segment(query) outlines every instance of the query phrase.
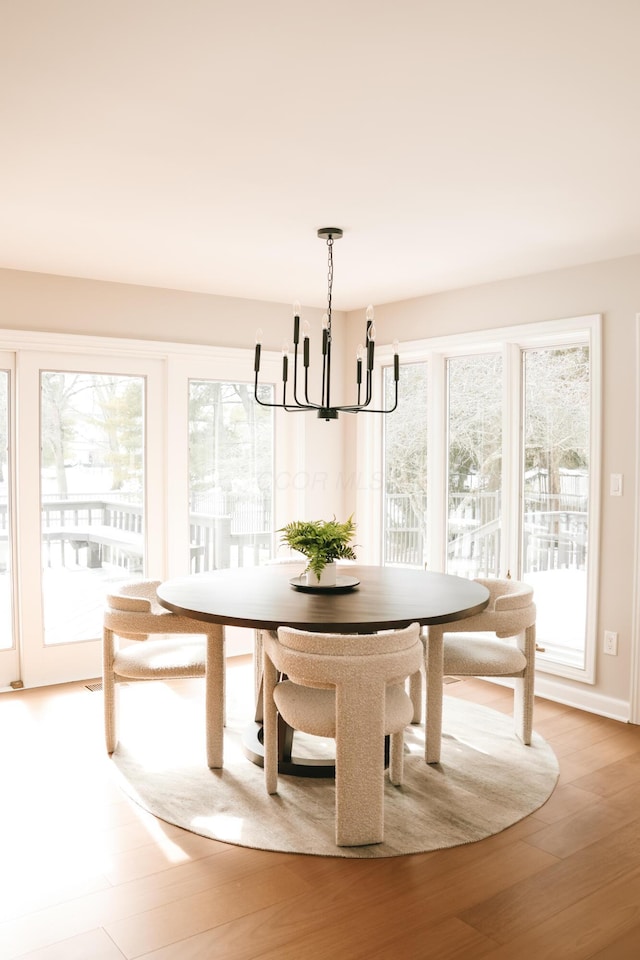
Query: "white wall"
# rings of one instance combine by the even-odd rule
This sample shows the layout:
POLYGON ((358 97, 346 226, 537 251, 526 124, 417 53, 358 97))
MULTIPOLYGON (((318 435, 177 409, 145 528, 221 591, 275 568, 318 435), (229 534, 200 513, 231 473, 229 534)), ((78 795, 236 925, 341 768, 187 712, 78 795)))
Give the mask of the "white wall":
MULTIPOLYGON (((568 702, 582 704, 587 694, 593 708, 616 716, 628 703, 630 692, 632 630, 634 605, 635 453, 635 318, 640 308, 640 255, 468 288, 376 307, 376 322, 379 343, 417 339, 599 313, 603 313, 603 416, 601 532, 600 576, 596 684, 592 687, 562 679, 552 683, 540 674, 538 690, 547 689, 568 702), (619 632, 619 654, 616 658, 602 654, 602 634, 605 629, 619 632), (617 498, 609 496, 609 473, 624 474, 624 496, 617 498)), ((355 453, 355 423, 346 423, 344 467, 346 471, 358 469, 355 453)), ((360 338, 364 312, 350 312, 347 354, 354 350, 360 338)), ((353 509, 354 501, 346 497, 345 510, 353 509)))

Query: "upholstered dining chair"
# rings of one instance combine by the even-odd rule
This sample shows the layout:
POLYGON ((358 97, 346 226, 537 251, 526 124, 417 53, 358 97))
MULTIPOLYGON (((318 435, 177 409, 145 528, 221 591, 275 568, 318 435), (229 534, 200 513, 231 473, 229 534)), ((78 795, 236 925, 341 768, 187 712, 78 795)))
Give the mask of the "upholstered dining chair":
MULTIPOLYGON (((422 635, 425 646, 425 669, 427 680, 425 730, 425 759, 428 764, 440 761, 442 724, 442 687, 444 676, 514 677, 514 723, 516 735, 528 746, 531 742, 534 698, 536 609, 531 585, 511 579, 475 579, 491 593, 488 606, 480 613, 466 619, 425 628, 422 635)), ((416 706, 415 687, 412 687, 413 699, 416 706)))
POLYGON ((158 603, 156 591, 161 581, 139 581, 121 585, 118 592, 107 596, 103 625, 103 680, 106 750, 112 754, 118 745, 117 686, 119 680, 149 680, 205 677, 206 748, 208 767, 222 768, 225 712, 225 643, 223 626, 178 615, 167 610, 158 603), (121 647, 119 640, 137 641, 121 647))
POLYGON ((270 795, 277 792, 278 774, 277 713, 293 728, 315 736, 334 738, 336 745, 335 789, 336 793, 335 837, 337 846, 365 845, 382 842, 384 838, 384 738, 391 735, 389 776, 394 785, 401 785, 403 777, 404 729, 411 720, 413 711, 411 700, 404 688, 405 679, 418 669, 423 656, 418 623, 407 628, 371 634, 349 635, 307 632, 285 627, 263 633, 264 653, 264 757, 266 790, 270 795))

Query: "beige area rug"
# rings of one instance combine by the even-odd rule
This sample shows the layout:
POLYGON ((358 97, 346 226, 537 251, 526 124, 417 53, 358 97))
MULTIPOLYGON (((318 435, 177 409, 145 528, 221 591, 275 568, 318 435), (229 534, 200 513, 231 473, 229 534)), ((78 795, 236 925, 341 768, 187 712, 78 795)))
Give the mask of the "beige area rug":
MULTIPOLYGON (((514 737, 512 717, 453 697, 445 697, 442 763, 428 767, 423 760, 424 738, 423 727, 408 727, 406 737, 405 781, 401 789, 385 784, 385 843, 360 847, 338 848, 334 842, 334 780, 280 776, 278 795, 266 795, 262 769, 249 761, 242 750, 242 733, 252 716, 252 705, 230 691, 228 695, 224 770, 212 771, 205 766, 202 701, 169 683, 126 684, 121 692, 121 741, 112 758, 123 789, 144 808, 161 819, 195 833, 227 843, 274 851, 358 858, 382 858, 438 849, 476 841, 503 830, 540 807, 552 793, 558 777, 558 763, 551 749, 538 734, 527 748, 514 737)), ((304 738, 296 734, 296 755, 305 753, 304 738)), ((251 680, 245 686, 250 694, 251 680)))

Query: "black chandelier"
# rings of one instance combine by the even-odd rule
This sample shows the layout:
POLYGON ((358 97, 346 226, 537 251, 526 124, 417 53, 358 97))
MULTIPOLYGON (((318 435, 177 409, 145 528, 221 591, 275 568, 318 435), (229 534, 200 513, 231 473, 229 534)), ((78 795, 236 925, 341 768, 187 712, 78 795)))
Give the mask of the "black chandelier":
POLYGON ((255 381, 255 399, 262 406, 279 408, 289 412, 316 411, 318 418, 328 421, 337 419, 340 412, 352 413, 367 412, 388 414, 395 410, 398 402, 399 358, 396 345, 393 360, 395 394, 393 404, 387 409, 371 408, 375 342, 374 310, 371 305, 367 308, 366 315, 365 347, 359 344, 356 357, 356 375, 357 401, 352 404, 337 405, 332 402, 331 387, 333 252, 334 240, 342 238, 343 229, 332 227, 318 229, 318 237, 326 240, 328 251, 328 308, 322 319, 322 383, 320 401, 315 403, 309 396, 310 339, 308 321, 303 322, 302 366, 305 373, 299 371, 300 315, 300 305, 297 301, 293 306, 293 379, 292 398, 287 399, 287 389, 289 381, 289 358, 287 345, 283 348, 282 365, 282 403, 262 401, 258 395, 261 347, 259 330, 256 340, 254 365, 255 381), (365 383, 363 387, 363 363, 366 359, 365 383))

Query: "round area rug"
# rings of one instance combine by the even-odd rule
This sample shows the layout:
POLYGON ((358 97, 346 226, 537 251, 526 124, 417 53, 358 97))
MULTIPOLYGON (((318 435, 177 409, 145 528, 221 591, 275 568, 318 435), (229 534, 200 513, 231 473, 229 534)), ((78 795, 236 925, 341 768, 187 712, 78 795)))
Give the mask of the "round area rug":
MULTIPOLYGON (((558 777, 558 763, 550 747, 535 733, 531 747, 523 746, 514 734, 512 717, 461 699, 445 696, 441 763, 429 766, 424 763, 424 727, 412 726, 406 729, 405 781, 400 789, 385 783, 385 842, 357 847, 336 847, 334 837, 334 780, 279 776, 278 795, 266 795, 263 769, 249 761, 242 750, 242 733, 253 712, 251 706, 228 694, 224 770, 212 771, 205 764, 203 704, 166 684, 132 684, 121 691, 121 741, 112 758, 124 790, 145 809, 163 820, 187 830, 220 841, 264 850, 356 858, 383 858, 438 849, 473 842, 499 832, 536 810, 551 795, 558 777)), ((295 754, 304 752, 303 738, 295 734, 295 754)))

